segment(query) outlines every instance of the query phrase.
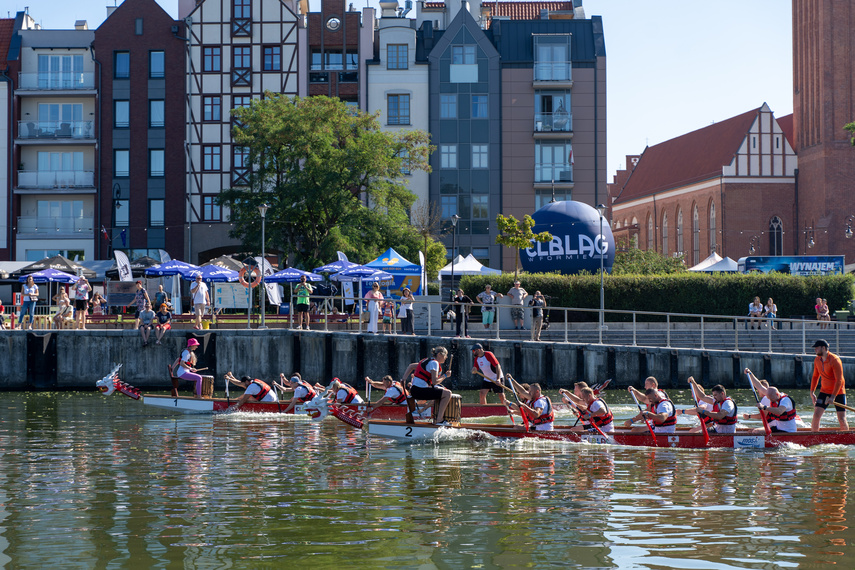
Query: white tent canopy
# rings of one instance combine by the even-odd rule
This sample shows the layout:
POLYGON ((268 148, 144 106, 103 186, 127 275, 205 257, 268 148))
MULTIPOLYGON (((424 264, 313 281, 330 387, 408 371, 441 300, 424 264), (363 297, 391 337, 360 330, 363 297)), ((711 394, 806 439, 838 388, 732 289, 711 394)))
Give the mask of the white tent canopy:
POLYGON ((712 272, 734 272, 738 270, 738 263, 732 259, 728 257, 723 258, 715 252, 695 266, 689 268, 689 271, 712 272))
MULTIPOLYGON (((480 263, 471 253, 465 258, 459 255, 453 260, 454 273, 456 276, 461 275, 488 275, 501 274, 500 270, 489 268, 480 263)), ((451 262, 439 271, 439 277, 451 276, 452 264, 451 262)))
POLYGON ((723 260, 723 258, 714 251, 712 254, 702 261, 696 265, 688 269, 690 271, 702 271, 711 266, 723 260))

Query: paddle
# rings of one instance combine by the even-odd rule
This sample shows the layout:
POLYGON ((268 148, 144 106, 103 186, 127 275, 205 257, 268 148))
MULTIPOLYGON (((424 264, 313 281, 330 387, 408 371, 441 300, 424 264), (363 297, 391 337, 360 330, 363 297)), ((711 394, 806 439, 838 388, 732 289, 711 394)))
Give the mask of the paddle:
POLYGON ((835 405, 839 407, 850 411, 855 412, 855 408, 851 407, 847 405, 836 402, 834 402, 835 405))
POLYGON ((760 401, 757 392, 751 379, 750 374, 746 367, 746 374, 748 378, 756 403, 765 430, 766 436, 771 436, 771 431, 766 418, 765 413, 761 408, 760 401))
POLYGON ((525 430, 529 432, 529 423, 526 415, 521 403, 514 385, 514 381, 511 375, 507 373, 508 380, 517 405, 524 423, 525 430))
MULTIPOLYGON (((608 440, 609 439, 599 426, 595 423, 592 415, 591 417, 590 425, 602 436, 608 440)), ((572 408, 577 415, 579 420, 583 420, 583 414, 582 412, 575 403, 571 401, 572 408)))
POLYGON ((652 437, 653 437, 654 445, 658 445, 656 440, 656 436, 648 419, 644 415, 644 411, 641 406, 634 392, 635 391, 630 391, 630 395, 631 394, 637 406, 642 418, 645 422, 652 437))
POLYGON ((701 415, 700 405, 699 400, 696 396, 692 388, 692 393, 693 399, 696 404, 696 408, 698 412, 698 418, 704 437, 704 442, 705 446, 709 446, 709 434, 707 428, 706 423, 701 415))
MULTIPOLYGON (((475 369, 475 374, 480 376, 489 382, 501 387, 506 390, 509 389, 497 380, 491 379, 485 375, 479 370, 475 369)), ((515 421, 512 413, 508 408, 508 414, 513 426, 515 425, 515 421)))
POLYGON ((411 424, 415 424, 413 414, 416 409, 416 403, 414 398, 410 394, 406 387, 406 378, 405 381, 401 382, 401 388, 406 399, 407 405, 406 419, 406 423, 411 424))

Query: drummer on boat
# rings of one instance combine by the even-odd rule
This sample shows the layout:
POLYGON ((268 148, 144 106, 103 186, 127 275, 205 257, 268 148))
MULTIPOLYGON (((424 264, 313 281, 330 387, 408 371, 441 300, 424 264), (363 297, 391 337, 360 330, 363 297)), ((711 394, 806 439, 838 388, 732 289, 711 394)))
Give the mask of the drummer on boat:
POLYGON ((402 405, 406 404, 406 394, 401 383, 395 382, 391 375, 385 375, 380 382, 374 381, 366 376, 365 381, 373 387, 384 390, 384 394, 382 398, 375 403, 368 403, 367 410, 369 412, 374 408, 384 405, 402 405))
POLYGON ((648 430, 647 426, 643 424, 645 419, 650 422, 654 432, 664 434, 675 433, 676 423, 676 410, 672 402, 668 398, 663 396, 664 393, 656 388, 651 387, 646 390, 644 394, 648 403, 652 410, 645 410, 625 422, 624 426, 629 427, 636 422, 642 422, 642 425, 633 427, 631 431, 640 433, 648 430))
POLYGON ((504 375, 500 364, 494 354, 490 351, 486 351, 480 343, 476 343, 472 348, 473 356, 473 363, 472 374, 477 374, 483 377, 479 391, 479 399, 481 405, 487 405, 487 394, 490 392, 497 393, 501 403, 504 404, 505 400, 503 383, 504 375))
MULTIPOLYGON (((726 389, 720 384, 713 387, 710 396, 706 395, 702 387, 695 381, 693 377, 689 377, 688 381, 691 387, 695 400, 700 404, 696 407, 677 410, 677 414, 696 415, 703 419, 705 428, 712 433, 729 434, 736 433, 736 426, 738 419, 738 409, 736 404, 726 393, 726 389)), ((702 427, 698 426, 689 431, 700 432, 702 427)))
MULTIPOLYGON (((745 372, 761 399, 759 407, 766 415, 767 421, 771 432, 778 432, 795 433, 798 429, 797 419, 798 417, 793 399, 773 386, 763 384, 747 367, 745 372)), ((758 414, 746 415, 746 419, 761 419, 759 412, 758 414)), ((757 434, 765 433, 765 428, 761 427, 753 430, 757 434)))
POLYGON ((282 372, 280 375, 280 383, 276 385, 282 392, 293 392, 294 394, 283 413, 289 413, 299 404, 303 404, 313 399, 317 394, 314 388, 307 382, 302 379, 299 373, 294 372, 289 379, 282 372))
POLYGON ((226 380, 244 389, 244 394, 240 396, 236 402, 228 409, 232 411, 240 409, 247 402, 268 402, 275 403, 279 401, 276 392, 266 383, 261 380, 252 378, 248 376, 243 376, 238 380, 230 370, 225 376, 226 380))
POLYGON ((436 408, 435 416, 439 421, 437 425, 445 425, 446 422, 442 421, 447 407, 452 395, 450 390, 440 385, 449 376, 451 371, 442 374, 441 367, 448 357, 448 350, 444 347, 437 347, 432 350, 432 356, 410 364, 402 376, 401 381, 402 385, 410 375, 414 375, 411 391, 411 396, 417 400, 426 400, 433 401, 436 408))
POLYGON ((578 386, 586 383, 575 383, 574 392, 578 391, 579 396, 566 390, 561 390, 564 401, 576 407, 579 411, 581 420, 583 425, 571 428, 572 431, 588 431, 594 425, 598 427, 605 433, 612 433, 614 429, 613 416, 610 409, 604 400, 595 394, 594 390, 586 385, 578 386))
POLYGON ((541 386, 537 383, 533 383, 528 386, 526 391, 522 385, 515 383, 518 388, 518 392, 525 391, 525 396, 527 401, 521 401, 520 406, 510 403, 505 404, 512 411, 521 415, 525 414, 529 424, 534 431, 553 431, 554 427, 554 409, 550 398, 542 394, 541 386))
POLYGON ((179 358, 178 366, 178 370, 175 376, 184 380, 195 382, 195 398, 202 398, 202 386, 203 380, 202 376, 198 374, 195 366, 197 362, 195 351, 199 344, 198 340, 194 338, 188 339, 186 347, 179 358))

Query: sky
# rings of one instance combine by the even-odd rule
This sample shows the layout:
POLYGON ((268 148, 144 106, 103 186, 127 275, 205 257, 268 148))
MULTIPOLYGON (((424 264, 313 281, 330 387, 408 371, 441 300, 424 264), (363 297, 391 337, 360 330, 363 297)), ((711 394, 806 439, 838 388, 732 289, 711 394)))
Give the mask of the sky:
MULTIPOLYGON (((625 167, 625 155, 641 154, 645 148, 759 107, 767 102, 777 118, 790 114, 793 109, 791 0, 748 0, 738 3, 685 0, 583 0, 586 16, 598 15, 603 17, 607 62, 607 177, 610 182, 616 170, 625 167)), ((115 4, 113 0, 7 0, 4 4, 11 15, 29 5, 29 14, 46 29, 72 28, 76 20, 85 19, 93 30, 106 18, 106 6, 115 4)), ((170 15, 177 17, 178 0, 156 0, 170 15)), ((377 5, 377 0, 353 0, 354 6, 377 5)), ((320 0, 310 0, 310 10, 319 10, 320 0)))

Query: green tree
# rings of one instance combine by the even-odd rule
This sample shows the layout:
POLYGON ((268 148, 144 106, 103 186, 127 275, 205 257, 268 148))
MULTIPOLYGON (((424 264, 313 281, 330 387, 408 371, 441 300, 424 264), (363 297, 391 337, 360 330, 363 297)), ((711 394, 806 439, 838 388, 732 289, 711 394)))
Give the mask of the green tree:
POLYGON ((850 122, 844 126, 844 130, 845 130, 849 131, 852 136, 850 136, 850 144, 855 147, 855 122, 850 122))
POLYGON ((308 268, 333 259, 337 250, 356 254, 359 260, 368 261, 390 245, 400 247, 400 243, 390 241, 419 236, 407 219, 407 211, 416 199, 402 180, 404 169, 429 171, 428 158, 434 148, 429 143, 429 134, 417 130, 389 132, 381 131, 377 116, 355 111, 337 99, 326 97, 295 98, 267 92, 262 100, 253 100, 251 106, 232 111, 237 123, 233 133, 235 144, 248 149, 251 171, 249 188, 230 188, 220 193, 219 202, 230 209, 233 228, 229 235, 242 240, 253 251, 259 241, 260 227, 257 206, 267 202, 267 238, 271 248, 293 258, 298 265, 308 268))
POLYGON ((631 242, 623 238, 617 245, 615 257, 611 275, 632 274, 663 274, 678 273, 686 271, 683 258, 667 256, 651 250, 645 251, 637 248, 637 237, 633 237, 631 242))
POLYGON ((500 233, 496 239, 496 243, 511 248, 515 250, 515 279, 519 273, 520 258, 519 249, 531 247, 532 241, 545 242, 551 241, 553 237, 551 233, 545 231, 537 234, 533 234, 532 227, 536 224, 531 216, 527 215, 520 221, 516 220, 513 215, 505 216, 500 213, 497 217, 497 225, 500 233))

